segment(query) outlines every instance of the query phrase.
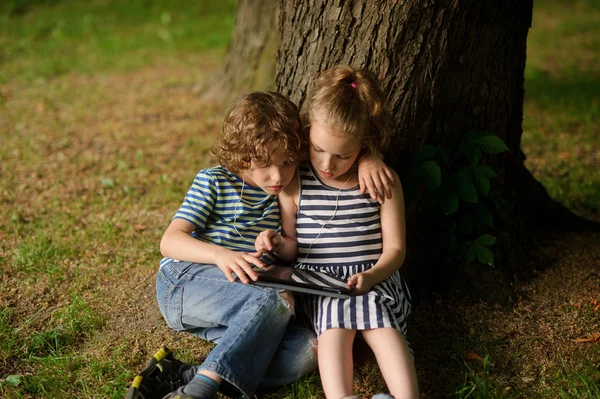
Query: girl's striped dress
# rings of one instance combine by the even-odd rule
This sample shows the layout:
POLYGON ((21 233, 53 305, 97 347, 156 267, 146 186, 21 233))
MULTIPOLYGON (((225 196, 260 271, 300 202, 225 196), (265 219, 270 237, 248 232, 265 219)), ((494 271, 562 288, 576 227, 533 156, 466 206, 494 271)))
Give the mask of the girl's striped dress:
MULTIPOLYGON (((354 274, 370 269, 379 259, 382 249, 382 242, 379 203, 367 194, 361 196, 359 187, 341 190, 328 186, 321 182, 310 167, 301 167, 299 171, 300 189, 296 227, 299 253, 295 267, 300 269, 321 271, 346 280, 354 274)), ((368 294, 342 299, 309 294, 304 306, 318 335, 329 329, 340 328, 359 330, 389 327, 397 328, 406 336, 406 319, 411 309, 409 291, 397 270, 391 277, 372 288, 368 294)))

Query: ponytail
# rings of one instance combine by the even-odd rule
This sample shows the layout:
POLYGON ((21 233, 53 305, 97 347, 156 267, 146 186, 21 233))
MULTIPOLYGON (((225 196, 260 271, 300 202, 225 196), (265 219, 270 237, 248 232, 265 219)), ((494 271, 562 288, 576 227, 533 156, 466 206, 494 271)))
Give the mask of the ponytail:
POLYGON ((314 93, 310 101, 308 112, 310 121, 320 118, 329 126, 339 131, 346 133, 349 137, 361 140, 365 148, 365 152, 375 154, 384 151, 390 142, 389 120, 383 96, 371 75, 366 70, 358 70, 350 66, 340 65, 323 72, 318 79, 314 93))

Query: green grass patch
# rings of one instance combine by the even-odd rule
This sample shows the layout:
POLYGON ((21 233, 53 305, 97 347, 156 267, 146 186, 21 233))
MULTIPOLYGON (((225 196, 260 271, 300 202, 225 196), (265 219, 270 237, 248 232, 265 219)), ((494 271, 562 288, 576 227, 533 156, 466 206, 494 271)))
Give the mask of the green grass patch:
POLYGON ((145 66, 168 56, 223 48, 229 42, 233 26, 235 2, 231 0, 215 2, 207 0, 196 2, 182 0, 164 1, 141 0, 119 1, 39 1, 3 0, 0 13, 0 84, 14 79, 28 81, 46 79, 71 72, 90 73, 100 71, 122 70, 145 66))
POLYGON ((70 258, 75 258, 79 256, 79 249, 72 243, 63 244, 55 237, 41 233, 38 235, 33 234, 25 236, 15 249, 13 255, 11 265, 14 271, 24 276, 26 280, 37 280, 43 275, 49 276, 54 280, 62 280, 64 271, 64 261, 70 258))
POLYGON ((11 358, 19 352, 19 342, 13 327, 13 309, 9 307, 5 307, 0 310, 0 335, 2 338, 0 341, 0 356, 1 366, 3 370, 7 370, 11 365, 11 358))
POLYGON ((82 341, 87 337, 91 335, 104 324, 103 318, 94 312, 89 306, 84 299, 75 294, 71 299, 71 303, 65 308, 58 311, 51 316, 50 320, 47 324, 48 328, 41 331, 30 334, 27 340, 27 352, 31 357, 36 359, 42 357, 59 357, 71 351, 73 346, 82 341))
POLYGON ((78 346, 91 336, 104 325, 104 318, 95 312, 81 296, 73 295, 69 305, 54 312, 47 321, 42 323, 34 317, 15 327, 9 310, 5 309, 0 313, 0 329, 2 336, 7 338, 1 345, 4 362, 3 369, 18 370, 23 368, 35 371, 21 377, 21 383, 15 387, 5 384, 0 388, 0 392, 10 393, 9 397, 27 397, 27 395, 40 395, 53 398, 70 397, 77 373, 81 370, 86 370, 90 366, 77 355, 78 346))
POLYGON ((451 383, 447 391, 454 393, 452 396, 463 399, 470 398, 482 399, 487 398, 509 398, 516 397, 512 389, 499 381, 497 375, 494 375, 494 366, 491 355, 488 348, 495 348, 496 344, 492 342, 485 343, 481 341, 481 337, 472 336, 467 338, 455 338, 453 344, 453 367, 463 371, 459 374, 463 376, 462 380, 451 383))
POLYGON ((556 1, 542 0, 535 2, 533 23, 528 36, 528 56, 525 74, 525 100, 522 147, 528 158, 526 164, 548 190, 551 196, 572 209, 597 214, 600 201, 600 150, 598 144, 598 125, 600 121, 600 72, 597 67, 600 63, 600 38, 597 28, 600 24, 600 8, 597 2, 585 1, 570 3, 556 1))
MULTIPOLYGON (((570 367, 562 363, 562 368, 557 372, 556 379, 560 385, 559 398, 570 399, 600 398, 600 371, 597 366, 585 361, 585 364, 579 365, 575 367, 570 367)), ((548 392, 548 398, 557 396, 551 392, 548 392)))

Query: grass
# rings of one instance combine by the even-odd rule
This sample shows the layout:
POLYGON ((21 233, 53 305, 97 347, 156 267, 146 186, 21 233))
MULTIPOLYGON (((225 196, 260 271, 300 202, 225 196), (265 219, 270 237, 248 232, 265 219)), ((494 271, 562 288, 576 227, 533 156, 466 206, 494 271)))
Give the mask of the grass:
POLYGON ((233 13, 234 1, 202 2, 165 1, 133 0, 125 2, 93 0, 84 2, 75 0, 49 1, 6 0, 0 7, 0 46, 3 50, 2 59, 3 67, 0 71, 0 83, 5 83, 16 78, 23 81, 42 83, 51 78, 73 72, 87 73, 138 68, 160 60, 176 58, 187 53, 225 47, 228 43, 233 23, 233 13))
MULTIPOLYGON (((143 1, 8 0, 0 3, 0 205, 0 343, 0 396, 10 398, 122 398, 128 384, 158 347, 166 343, 186 362, 199 362, 212 346, 168 329, 156 309, 153 280, 160 257, 157 242, 197 170, 213 163, 208 151, 219 128, 221 108, 198 98, 191 88, 220 66, 233 24, 234 2, 143 1)), ((447 396, 465 398, 512 397, 598 397, 598 345, 573 345, 571 339, 598 332, 598 314, 586 299, 596 294, 593 277, 582 276, 561 301, 541 305, 523 300, 516 313, 468 305, 420 307, 411 331, 424 397, 447 396), (536 306, 534 313, 540 318, 529 318, 530 308, 536 306), (544 329, 548 319, 560 321, 544 329), (469 352, 482 357, 466 359, 469 352), (548 354, 549 347, 561 355, 548 354)), ((529 39, 523 141, 527 164, 555 198, 578 211, 594 214, 600 200, 600 172, 598 168, 598 35, 595 30, 600 11, 593 1, 580 1, 575 4, 537 0, 529 39)), ((319 379, 313 376, 269 395, 274 398, 304 398, 323 397, 319 379)), ((375 365, 369 361, 357 370, 356 390, 364 397, 385 389, 375 365)), ((594 265, 593 241, 573 238, 560 251, 574 257, 573 264, 594 265)), ((555 278, 563 285, 575 272, 555 278)), ((556 301, 560 294, 554 291, 545 297, 556 301)))
POLYGON ((588 215, 598 215, 600 200, 600 155, 598 147, 598 125, 600 121, 600 72, 598 68, 600 49, 600 36, 595 28, 600 24, 600 10, 596 1, 582 1, 574 3, 547 0, 535 2, 533 23, 528 38, 528 58, 525 75, 525 100, 522 147, 528 159, 526 164, 549 191, 550 195, 570 208, 588 215))

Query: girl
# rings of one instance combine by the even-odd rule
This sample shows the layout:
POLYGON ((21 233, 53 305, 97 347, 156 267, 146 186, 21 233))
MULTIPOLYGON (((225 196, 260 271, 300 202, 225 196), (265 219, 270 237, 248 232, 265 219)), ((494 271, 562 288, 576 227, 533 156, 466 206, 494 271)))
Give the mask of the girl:
POLYGON ((406 340, 406 318, 410 312, 409 293, 399 273, 406 252, 403 190, 396 174, 392 198, 383 204, 360 192, 356 165, 358 158, 378 153, 389 143, 389 133, 383 99, 375 84, 362 72, 347 66, 339 66, 324 72, 318 81, 307 112, 310 124, 309 143, 310 164, 300 168, 298 180, 293 180, 279 196, 284 236, 265 231, 257 239, 256 250, 291 251, 297 245, 297 268, 320 271, 346 279, 357 295, 347 299, 310 295, 305 306, 318 337, 318 362, 326 398, 337 399, 352 395, 352 345, 358 330, 373 351, 389 390, 396 399, 418 397, 418 386, 412 355, 406 340))

